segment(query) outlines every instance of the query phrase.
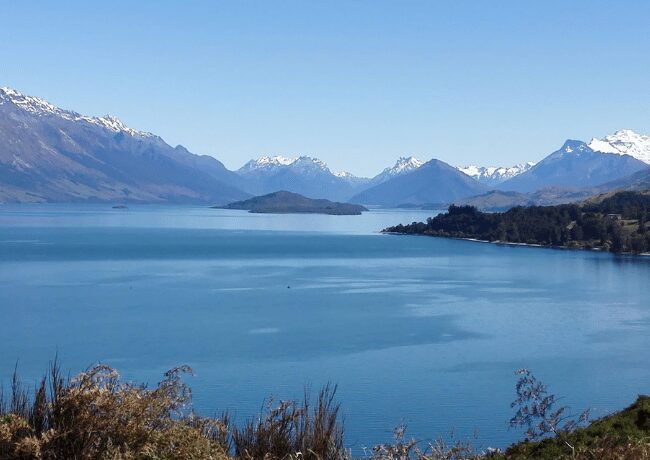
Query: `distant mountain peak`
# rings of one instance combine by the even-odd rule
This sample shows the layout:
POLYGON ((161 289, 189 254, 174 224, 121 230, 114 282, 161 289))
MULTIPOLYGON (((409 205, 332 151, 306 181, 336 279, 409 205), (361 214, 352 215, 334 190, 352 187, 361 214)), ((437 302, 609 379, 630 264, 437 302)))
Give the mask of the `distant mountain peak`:
POLYGON ((529 162, 517 164, 509 167, 483 166, 470 165, 457 167, 457 169, 480 182, 490 185, 496 185, 525 172, 532 168, 537 163, 529 161, 529 162))
POLYGON ((85 122, 116 132, 124 132, 132 136, 147 137, 156 137, 148 132, 138 131, 130 128, 116 117, 112 115, 106 115, 102 117, 97 117, 85 116, 73 111, 60 108, 39 97, 25 95, 18 91, 7 87, 2 87, 0 90, 0 106, 8 102, 17 108, 34 116, 52 116, 71 121, 80 122, 85 122))
POLYGON ((380 175, 373 179, 371 187, 354 196, 350 201, 384 206, 432 204, 438 205, 452 202, 457 199, 479 194, 487 191, 487 186, 476 181, 444 162, 436 159, 424 163, 416 159, 412 159, 401 157, 397 164, 406 162, 416 166, 406 173, 398 173, 384 181, 376 182, 380 175))
POLYGON ((329 171, 327 164, 323 161, 317 158, 306 155, 302 155, 297 158, 290 166, 294 166, 315 167, 324 170, 329 171))
POLYGON ((416 158, 412 156, 400 156, 393 167, 384 169, 384 172, 390 172, 394 175, 399 174, 413 170, 418 168, 422 166, 425 162, 416 158))
POLYGON ((388 181, 392 178, 418 169, 426 163, 412 156, 400 156, 392 167, 387 167, 379 174, 372 179, 372 184, 377 184, 388 181))
POLYGON ((619 155, 594 151, 586 143, 576 140, 567 140, 560 149, 547 156, 527 171, 497 186, 502 190, 521 192, 532 192, 550 187, 573 188, 595 187, 634 173, 648 166, 637 159, 627 155, 619 155))
POLYGON ((273 156, 263 156, 249 162, 249 163, 253 163, 260 166, 264 165, 283 166, 287 166, 295 162, 297 158, 290 158, 279 155, 275 155, 273 156))
POLYGON ((560 150, 563 153, 576 153, 588 151, 592 150, 587 144, 582 141, 577 140, 567 139, 560 150))
POLYGON ((612 134, 608 135, 601 139, 593 138, 589 143, 589 147, 596 151, 606 153, 613 153, 621 155, 629 155, 650 165, 650 136, 637 133, 630 129, 621 129, 612 134))
POLYGON ((267 171, 280 170, 285 168, 289 168, 298 171, 316 170, 331 173, 326 163, 319 159, 306 155, 291 158, 280 155, 264 156, 251 160, 239 169, 239 172, 244 174, 259 171, 267 171))

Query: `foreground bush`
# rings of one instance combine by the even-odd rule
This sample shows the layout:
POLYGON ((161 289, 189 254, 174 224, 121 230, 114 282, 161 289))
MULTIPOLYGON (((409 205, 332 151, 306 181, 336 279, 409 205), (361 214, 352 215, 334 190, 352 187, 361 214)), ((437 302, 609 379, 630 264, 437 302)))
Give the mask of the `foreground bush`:
POLYGON ((14 374, 10 395, 0 397, 0 459, 149 459, 168 458, 205 459, 226 458, 227 427, 222 421, 195 417, 189 409, 191 395, 188 387, 181 382, 181 375, 189 368, 177 368, 166 373, 164 379, 153 389, 122 382, 115 370, 105 366, 96 366, 68 381, 61 378, 58 367, 54 364, 47 378, 43 378, 31 398, 14 374))
POLYGON ((42 379, 32 395, 19 381, 15 372, 9 394, 0 394, 0 460, 17 459, 77 459, 81 460, 100 459, 229 459, 232 452, 238 458, 250 460, 265 459, 337 460, 350 457, 344 448, 342 426, 339 420, 339 406, 334 402, 336 387, 326 386, 320 392, 312 409, 307 393, 303 402, 281 402, 277 408, 269 403, 266 413, 248 421, 240 428, 230 425, 227 413, 219 419, 197 417, 191 409, 191 389, 180 380, 183 374, 192 371, 187 367, 176 368, 167 372, 157 387, 152 389, 123 382, 115 370, 103 365, 96 366, 70 380, 63 379, 55 362, 46 378, 42 379))
POLYGON ((256 420, 248 420, 241 429, 233 426, 232 435, 235 456, 244 459, 280 459, 289 456, 310 460, 336 460, 349 457, 343 446, 343 431, 338 419, 339 405, 334 402, 336 388, 327 385, 320 391, 314 408, 310 411, 309 396, 305 394, 302 404, 291 401, 283 401, 275 408, 270 401, 266 412, 256 420))

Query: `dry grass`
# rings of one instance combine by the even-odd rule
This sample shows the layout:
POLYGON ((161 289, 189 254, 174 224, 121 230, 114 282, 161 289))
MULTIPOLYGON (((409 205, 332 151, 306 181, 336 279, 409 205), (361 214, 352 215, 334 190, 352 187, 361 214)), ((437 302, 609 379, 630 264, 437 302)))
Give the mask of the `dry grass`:
POLYGON ((394 431, 394 443, 377 445, 373 449, 372 460, 467 460, 483 458, 487 458, 490 454, 480 453, 476 452, 471 442, 465 442, 454 439, 453 432, 450 436, 451 440, 447 442, 444 438, 439 438, 434 442, 430 442, 422 443, 412 438, 408 440, 405 435, 406 431, 406 425, 400 425, 394 431))
POLYGON ((246 460, 302 459, 329 460, 348 458, 343 443, 343 432, 339 417, 339 406, 334 401, 336 387, 326 386, 320 392, 312 410, 307 393, 303 402, 283 402, 274 408, 269 404, 267 411, 255 420, 249 420, 240 429, 230 424, 227 413, 218 419, 197 417, 192 411, 190 389, 180 380, 183 374, 191 371, 187 366, 169 370, 154 389, 123 382, 115 370, 105 365, 95 366, 71 379, 63 379, 55 361, 49 372, 32 393, 23 386, 14 372, 10 390, 6 396, 0 391, 0 460, 17 459, 76 459, 80 460, 101 459, 125 460, 138 459, 228 459, 233 455, 246 460))
POLYGON ((624 444, 603 442, 598 446, 589 448, 584 451, 577 454, 575 458, 579 460, 646 460, 650 459, 650 439, 644 440, 632 440, 624 444))
POLYGON ((106 366, 96 366, 70 380, 64 380, 60 375, 58 366, 54 363, 47 378, 43 378, 32 396, 14 374, 9 395, 0 397, 0 459, 226 459, 227 447, 223 440, 228 427, 222 421, 196 417, 190 410, 191 392, 181 380, 181 375, 190 369, 183 367, 166 372, 164 379, 153 389, 122 382, 116 371, 106 366))
POLYGON ((337 460, 350 457, 344 447, 342 425, 339 421, 339 405, 335 403, 336 386, 327 385, 319 392, 315 406, 311 409, 309 395, 305 394, 303 401, 300 405, 294 401, 284 401, 274 408, 271 400, 267 405, 266 412, 254 420, 248 420, 241 429, 234 427, 232 433, 235 456, 246 460, 259 459, 269 460, 293 457, 308 460, 337 460))

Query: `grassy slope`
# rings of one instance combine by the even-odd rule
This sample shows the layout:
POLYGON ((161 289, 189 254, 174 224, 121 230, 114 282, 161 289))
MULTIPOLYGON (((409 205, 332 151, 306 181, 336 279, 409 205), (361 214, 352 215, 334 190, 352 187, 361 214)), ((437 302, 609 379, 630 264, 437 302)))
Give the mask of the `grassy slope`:
POLYGON ((545 439, 537 442, 530 442, 526 441, 515 444, 506 451, 502 458, 513 459, 548 459, 571 458, 571 449, 565 444, 565 440, 576 448, 576 458, 610 459, 637 459, 650 458, 650 396, 640 396, 635 403, 623 410, 592 422, 588 427, 580 429, 567 435, 565 439, 557 437, 545 439))

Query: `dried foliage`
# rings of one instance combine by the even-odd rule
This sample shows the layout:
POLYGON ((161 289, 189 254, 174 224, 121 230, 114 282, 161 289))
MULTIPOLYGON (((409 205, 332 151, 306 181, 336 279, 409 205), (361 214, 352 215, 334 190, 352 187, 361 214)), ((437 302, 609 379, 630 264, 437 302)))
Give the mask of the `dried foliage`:
POLYGON ((191 392, 181 380, 182 374, 191 371, 186 367, 175 368, 166 373, 164 379, 153 389, 122 382, 115 370, 103 365, 95 366, 70 380, 64 380, 60 374, 58 365, 54 362, 47 378, 41 380, 32 397, 14 373, 9 397, 0 396, 0 459, 209 459, 227 458, 227 447, 224 443, 224 431, 227 439, 227 426, 223 421, 196 417, 190 410, 191 392))
POLYGON ((333 460, 348 458, 343 442, 343 430, 339 418, 339 405, 335 403, 336 386, 327 385, 319 393, 313 409, 307 393, 302 403, 286 400, 273 409, 270 401, 267 411, 256 420, 250 420, 240 429, 231 424, 227 413, 218 419, 197 417, 191 409, 191 390, 182 381, 182 375, 192 371, 185 366, 169 370, 154 389, 123 382, 115 370, 105 365, 97 365, 69 380, 62 379, 56 361, 46 378, 41 379, 33 394, 21 384, 15 371, 7 396, 0 389, 0 460, 19 459, 88 459, 229 459, 231 451, 239 458, 250 460, 296 459, 333 460))
POLYGON ((256 419, 248 420, 241 429, 233 427, 232 436, 236 457, 248 460, 259 459, 274 460, 272 459, 298 458, 308 460, 336 460, 348 458, 348 454, 344 447, 342 424, 339 420, 339 406, 335 401, 336 387, 328 384, 319 392, 314 408, 310 408, 310 397, 306 392, 302 404, 291 401, 282 401, 274 408, 272 399, 267 403, 265 412, 256 419))
POLYGON ((589 410, 584 411, 578 415, 570 415, 568 406, 557 407, 558 396, 548 393, 547 386, 541 382, 527 369, 518 369, 515 374, 520 376, 516 386, 517 398, 511 403, 511 407, 517 408, 516 414, 510 421, 510 427, 526 427, 526 436, 532 440, 539 439, 547 435, 554 435, 562 440, 575 456, 575 446, 566 439, 566 435, 587 424, 589 417, 589 410))
POLYGON ((373 447, 372 460, 465 460, 483 458, 489 454, 480 454, 476 452, 473 446, 470 442, 463 442, 459 440, 454 440, 453 433, 450 437, 452 441, 446 442, 442 437, 433 442, 420 442, 412 438, 406 439, 406 425, 400 425, 394 431, 394 442, 391 444, 383 444, 373 447))

